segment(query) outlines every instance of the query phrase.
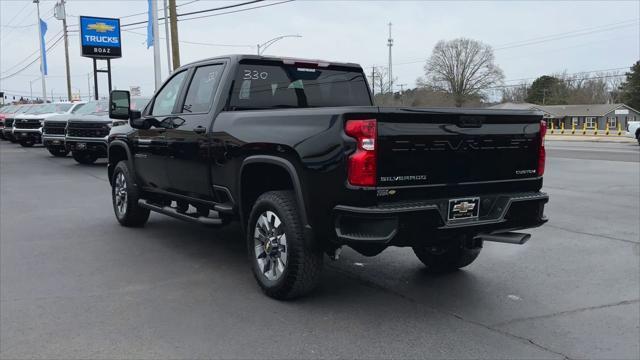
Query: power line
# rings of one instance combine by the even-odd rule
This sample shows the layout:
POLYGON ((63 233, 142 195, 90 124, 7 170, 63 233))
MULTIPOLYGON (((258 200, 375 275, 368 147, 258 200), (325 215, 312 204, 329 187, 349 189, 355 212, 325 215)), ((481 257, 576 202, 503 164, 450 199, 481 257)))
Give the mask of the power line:
MULTIPOLYGON (((1 77, 0 80, 5 80, 13 77, 25 70, 39 60, 39 56, 19 70, 11 74, 4 77, 1 77)), ((63 38, 62 36, 55 41, 45 50, 47 53, 55 47, 63 38)))
MULTIPOLYGON (((263 1, 265 0, 253 0, 247 2, 236 4, 215 8, 201 10, 188 13, 181 14, 177 14, 178 17, 183 16, 206 12, 208 12, 227 9, 230 8, 242 6, 250 4, 257 2, 263 1)), ((121 25, 121 28, 138 25, 148 23, 148 20, 147 20, 126 24, 121 25)), ((128 15, 131 16, 143 14, 147 14, 146 13, 141 13, 132 15, 128 15)), ((163 17, 158 20, 164 20, 165 18, 163 17)))
MULTIPOLYGON (((628 69, 630 67, 621 67, 619 68, 605 69, 597 70, 583 71, 567 74, 565 75, 575 75, 587 73, 597 73, 611 71, 615 71, 628 69)), ((509 80, 505 80, 505 82, 511 82, 520 81, 533 80, 537 78, 538 77, 530 77, 532 78, 513 79, 509 80)))
MULTIPOLYGON (((40 50, 39 48, 33 52, 29 55, 23 59, 19 61, 14 65, 4 70, 3 72, 9 72, 13 69, 19 66, 23 63, 30 60, 28 59, 37 54, 40 50)), ((55 38, 62 34, 62 30, 50 38, 49 40, 50 42, 52 38, 55 38)), ((36 59, 40 58, 38 56, 36 59)))
MULTIPOLYGON (((201 42, 197 42, 182 40, 178 41, 181 43, 199 45, 209 46, 224 47, 248 47, 252 48, 255 46, 251 45, 245 45, 225 44, 211 43, 201 42)), ((126 32, 137 35, 146 37, 148 35, 141 33, 130 30, 126 30, 125 28, 124 32, 126 32)), ((164 37, 160 37, 161 40, 164 40, 164 37)))
MULTIPOLYGON (((493 50, 497 51, 526 46, 573 37, 588 35, 595 33, 614 30, 635 25, 640 19, 630 19, 620 22, 612 23, 589 28, 584 28, 582 29, 548 35, 541 37, 507 43, 501 45, 493 50)), ((394 63, 394 66, 421 63, 426 63, 426 57, 422 59, 410 60, 398 63, 394 63)), ((375 64, 364 66, 367 67, 385 66, 382 64, 375 64)))
MULTIPOLYGON (((278 5, 294 1, 296 0, 285 0, 279 2, 273 3, 269 3, 264 5, 241 9, 213 14, 199 16, 188 18, 178 18, 177 21, 185 21, 198 19, 212 17, 234 13, 246 11, 278 5)), ((129 26, 143 24, 147 23, 147 21, 143 21, 135 23, 127 24, 120 27, 129 26)), ((142 26, 136 26, 128 30, 134 30, 139 29, 146 28, 146 24, 142 26)), ((238 6, 245 5, 248 3, 238 4, 233 6, 238 6)), ((178 16, 183 16, 183 14, 178 14, 178 16)), ((164 18, 160 18, 159 20, 164 20, 164 18)), ((253 1, 249 3, 255 2, 253 1)), ((261 0, 259 1, 265 1, 261 0)))

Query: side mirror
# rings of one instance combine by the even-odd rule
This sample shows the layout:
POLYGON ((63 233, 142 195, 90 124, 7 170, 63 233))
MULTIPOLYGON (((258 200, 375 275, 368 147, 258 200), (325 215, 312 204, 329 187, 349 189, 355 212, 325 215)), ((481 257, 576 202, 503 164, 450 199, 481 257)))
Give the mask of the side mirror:
POLYGON ((109 117, 113 119, 128 120, 130 119, 130 95, 129 91, 118 90, 114 90, 110 92, 109 105, 109 117))
POLYGON ((151 127, 151 123, 147 119, 143 119, 142 116, 141 112, 138 110, 130 110, 130 125, 132 128, 141 129, 148 129, 151 127))

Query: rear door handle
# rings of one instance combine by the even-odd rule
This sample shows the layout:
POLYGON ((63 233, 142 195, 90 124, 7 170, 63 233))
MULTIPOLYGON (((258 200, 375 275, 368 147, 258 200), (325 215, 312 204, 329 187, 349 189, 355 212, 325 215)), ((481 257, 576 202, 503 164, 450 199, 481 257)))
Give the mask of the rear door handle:
POLYGON ((195 128, 194 127, 193 131, 198 134, 205 134, 207 130, 205 127, 199 126, 195 128))

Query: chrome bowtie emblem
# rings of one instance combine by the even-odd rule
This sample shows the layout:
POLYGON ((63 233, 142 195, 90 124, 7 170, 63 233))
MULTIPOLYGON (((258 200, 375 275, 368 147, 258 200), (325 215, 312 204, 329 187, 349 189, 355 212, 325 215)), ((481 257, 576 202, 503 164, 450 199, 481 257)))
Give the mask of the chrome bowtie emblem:
POLYGON ((462 213, 466 213, 470 211, 473 211, 476 205, 475 203, 471 202, 467 202, 465 201, 454 205, 453 210, 455 212, 462 213))

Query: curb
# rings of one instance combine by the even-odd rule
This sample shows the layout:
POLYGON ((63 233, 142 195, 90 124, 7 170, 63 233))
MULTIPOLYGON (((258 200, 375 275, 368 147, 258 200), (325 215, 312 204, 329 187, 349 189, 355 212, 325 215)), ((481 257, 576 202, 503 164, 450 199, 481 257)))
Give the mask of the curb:
POLYGON ((634 139, 629 137, 621 136, 596 136, 574 135, 554 135, 548 134, 545 136, 545 140, 554 141, 571 141, 594 142, 601 142, 624 143, 633 143, 638 142, 634 139))

